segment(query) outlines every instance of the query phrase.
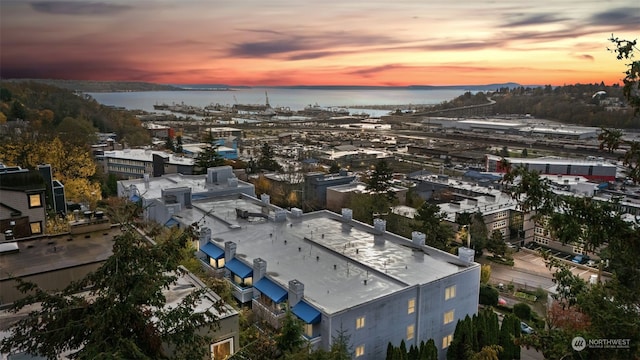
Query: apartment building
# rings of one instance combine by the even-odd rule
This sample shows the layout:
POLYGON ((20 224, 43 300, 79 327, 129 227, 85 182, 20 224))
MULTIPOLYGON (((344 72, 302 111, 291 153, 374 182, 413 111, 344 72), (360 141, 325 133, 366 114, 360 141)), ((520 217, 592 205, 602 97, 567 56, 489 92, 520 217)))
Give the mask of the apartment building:
POLYGON ((47 185, 39 171, 32 171, 15 167, 7 167, 0 164, 0 230, 2 234, 2 240, 10 240, 38 235, 45 233, 47 205, 46 201, 47 185))
POLYGON ((178 173, 188 175, 193 174, 194 164, 194 159, 165 152, 147 149, 126 149, 122 150, 104 151, 97 161, 102 164, 105 173, 116 175, 118 178, 127 179, 143 178, 144 174, 149 174, 154 177, 161 176, 165 174, 173 174, 178 173))
MULTIPOLYGON (((353 220, 351 209, 343 209, 340 214, 325 210, 307 213, 295 208, 288 211, 272 205, 268 194, 259 198, 239 192, 199 199, 192 196, 191 206, 173 214, 172 219, 182 226, 197 225, 201 235, 197 244, 200 260, 215 274, 225 277, 231 284, 234 296, 239 303, 251 307, 256 314, 276 328, 280 327, 286 308, 303 321, 305 336, 314 347, 328 349, 339 330, 349 333, 355 357, 363 359, 384 359, 388 342, 398 346, 403 339, 408 347, 433 338, 439 349, 439 356, 443 357, 452 339, 456 321, 477 312, 480 268, 473 260, 473 250, 462 248, 457 256, 424 245, 424 234, 415 232, 410 240, 387 232, 385 220, 376 219, 373 226, 353 220)), ((159 184, 150 178, 147 196, 171 189, 149 190, 159 184)), ((149 213, 149 219, 154 220, 154 214, 149 213)))

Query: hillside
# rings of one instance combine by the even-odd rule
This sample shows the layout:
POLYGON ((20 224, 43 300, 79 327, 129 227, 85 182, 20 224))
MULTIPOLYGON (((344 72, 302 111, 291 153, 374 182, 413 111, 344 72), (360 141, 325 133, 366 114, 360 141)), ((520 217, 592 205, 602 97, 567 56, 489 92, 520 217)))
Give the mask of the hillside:
POLYGON ((141 91, 179 91, 184 89, 175 86, 141 82, 109 81, 92 81, 70 80, 40 79, 9 79, 2 82, 35 82, 75 91, 86 92, 118 92, 141 91))
POLYGON ((603 84, 577 84, 554 87, 549 85, 542 87, 532 87, 499 88, 496 92, 472 94, 468 92, 453 100, 434 106, 433 110, 475 105, 486 103, 488 97, 496 102, 493 107, 494 115, 505 114, 529 114, 536 118, 545 119, 567 124, 613 128, 640 129, 640 118, 633 116, 633 112, 624 99, 622 88, 618 86, 607 86, 603 84))

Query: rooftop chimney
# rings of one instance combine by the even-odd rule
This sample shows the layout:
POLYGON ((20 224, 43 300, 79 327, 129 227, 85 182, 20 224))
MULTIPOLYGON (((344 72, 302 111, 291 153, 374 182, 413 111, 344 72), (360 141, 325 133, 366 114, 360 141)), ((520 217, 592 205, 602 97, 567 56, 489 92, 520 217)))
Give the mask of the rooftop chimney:
POLYGON ((472 263, 473 264, 475 251, 472 249, 465 247, 459 247, 458 250, 458 258, 466 264, 468 265, 472 263))
POLYGON ((346 208, 342 208, 341 212, 343 221, 348 222, 350 222, 352 219, 353 213, 352 209, 346 208))
POLYGON ((386 220, 382 219, 376 218, 373 221, 374 225, 374 229, 380 234, 384 234, 386 231, 386 220))
POLYGON ((298 302, 302 300, 304 293, 304 284, 299 281, 295 279, 290 281, 289 280, 288 298, 289 306, 291 307, 296 306, 298 302))
POLYGON ((205 245, 211 241, 211 229, 208 227, 203 227, 200 229, 199 240, 199 248, 203 248, 205 245))
POLYGON ((261 258, 257 258, 253 260, 253 281, 254 285, 256 283, 263 278, 266 274, 267 262, 261 258))
POLYGON ((225 263, 230 261, 234 258, 236 254, 237 244, 231 241, 227 241, 226 243, 225 241, 225 263))
POLYGON ((425 244, 426 235, 424 233, 416 231, 414 231, 410 234, 412 234, 412 243, 418 246, 424 246, 425 244))
POLYGON ((270 204, 270 196, 267 194, 261 194, 260 198, 263 203, 263 204, 268 205, 270 204))

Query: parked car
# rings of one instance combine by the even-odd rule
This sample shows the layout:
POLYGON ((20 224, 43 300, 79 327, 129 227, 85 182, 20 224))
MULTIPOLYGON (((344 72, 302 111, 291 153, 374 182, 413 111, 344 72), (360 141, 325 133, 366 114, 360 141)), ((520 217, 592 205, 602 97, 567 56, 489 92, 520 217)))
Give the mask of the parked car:
POLYGON ((573 257, 572 262, 580 264, 584 264, 588 262, 591 259, 587 256, 583 255, 577 255, 573 257))
POLYGON ((521 325, 521 332, 524 334, 531 334, 535 332, 533 328, 532 328, 527 324, 525 322, 521 322, 520 327, 521 325))

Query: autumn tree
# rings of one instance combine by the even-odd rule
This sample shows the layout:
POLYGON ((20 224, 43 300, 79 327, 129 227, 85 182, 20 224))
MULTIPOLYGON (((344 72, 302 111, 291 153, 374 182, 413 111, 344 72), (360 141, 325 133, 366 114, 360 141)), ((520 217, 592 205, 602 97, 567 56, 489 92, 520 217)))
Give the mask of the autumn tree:
POLYGON ((0 352, 7 353, 22 351, 56 360, 61 353, 70 352, 72 357, 78 359, 155 359, 166 358, 165 349, 172 348, 177 358, 193 359, 202 358, 208 351, 210 340, 207 330, 213 330, 218 322, 213 312, 222 304, 198 312, 194 311, 206 289, 196 290, 174 307, 165 307, 166 299, 163 290, 176 282, 183 271, 179 266, 182 250, 194 235, 187 230, 157 245, 151 245, 133 226, 132 207, 120 214, 110 213, 120 220, 121 234, 114 237, 113 254, 95 271, 57 292, 50 293, 27 281, 18 280, 18 289, 26 295, 12 305, 11 311, 15 312, 30 309, 29 314, 11 327, 9 335, 0 342, 0 352))

